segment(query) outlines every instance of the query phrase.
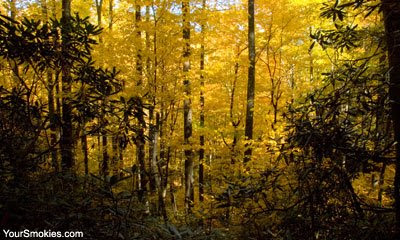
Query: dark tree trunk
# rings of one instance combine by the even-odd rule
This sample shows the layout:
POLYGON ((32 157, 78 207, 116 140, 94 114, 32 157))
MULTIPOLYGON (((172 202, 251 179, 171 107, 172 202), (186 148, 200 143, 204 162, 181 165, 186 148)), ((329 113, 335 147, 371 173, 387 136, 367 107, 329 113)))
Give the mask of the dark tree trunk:
POLYGON ((109 162, 108 145, 108 139, 105 132, 103 132, 102 139, 102 157, 103 157, 102 161, 102 165, 101 174, 104 178, 108 176, 109 172, 109 162))
POLYGON ((169 220, 168 219, 166 209, 164 192, 166 187, 167 186, 163 184, 162 179, 163 179, 162 168, 161 164, 157 159, 157 149, 158 135, 160 127, 160 118, 158 113, 156 116, 156 123, 153 127, 153 140, 152 144, 153 146, 151 156, 152 156, 151 163, 152 171, 154 174, 154 178, 155 182, 158 192, 158 207, 159 205, 158 211, 165 221, 169 220))
MULTIPOLYGON (((54 169, 55 172, 57 172, 59 168, 58 164, 56 144, 57 144, 56 130, 56 117, 55 113, 54 94, 54 86, 53 75, 51 70, 47 70, 46 75, 47 80, 48 102, 49 115, 50 127, 50 154, 52 165, 54 169)), ((48 17, 47 0, 40 0, 41 7, 42 11, 42 19, 45 23, 46 22, 48 21, 48 17)))
POLYGON ((113 172, 112 175, 117 176, 119 172, 119 168, 118 163, 119 157, 118 140, 118 135, 117 137, 116 135, 112 137, 112 154, 111 167, 113 172))
POLYGON ((153 165, 153 161, 157 156, 157 141, 156 137, 158 137, 156 133, 156 130, 157 126, 155 126, 154 121, 154 108, 150 108, 149 113, 149 153, 148 157, 149 161, 149 189, 151 192, 155 192, 156 188, 156 184, 155 175, 156 174, 155 167, 153 165), (155 151, 156 156, 153 156, 153 155, 155 151))
POLYGON ((189 18, 190 10, 189 1, 185 0, 182 3, 183 25, 183 38, 184 42, 183 61, 183 66, 184 80, 183 82, 185 94, 184 99, 184 129, 185 161, 185 209, 187 213, 190 213, 193 206, 194 200, 194 180, 193 171, 194 167, 192 149, 190 139, 192 135, 192 120, 191 97, 191 86, 190 81, 188 76, 190 69, 190 61, 189 59, 191 54, 190 49, 190 23, 189 18))
MULTIPOLYGON (((139 189, 139 198, 144 201, 147 201, 143 198, 146 194, 147 187, 146 186, 147 182, 146 178, 145 155, 145 138, 144 134, 145 132, 144 127, 145 129, 145 123, 139 123, 139 129, 137 135, 136 144, 137 158, 139 165, 139 176, 140 180, 139 189)), ((137 86, 142 86, 142 73, 143 65, 142 60, 141 39, 142 34, 140 29, 141 17, 141 5, 136 5, 135 19, 136 23, 135 23, 137 38, 137 42, 138 46, 137 49, 136 62, 137 86)))
MULTIPOLYGON (((60 144, 62 160, 61 161, 62 170, 65 171, 71 170, 74 165, 73 140, 72 112, 71 97, 71 92, 72 78, 70 73, 71 69, 70 63, 64 61, 62 64, 62 127, 60 144)), ((67 44, 66 32, 65 27, 68 26, 70 21, 71 14, 71 0, 62 0, 62 24, 65 28, 62 31, 62 45, 64 49, 67 44)))
MULTIPOLYGON (((237 83, 238 79, 239 67, 240 67, 238 62, 236 62, 234 68, 234 78, 232 86, 232 88, 230 96, 230 118, 231 124, 234 128, 233 139, 230 149, 231 151, 231 164, 235 164, 237 157, 237 153, 236 148, 238 136, 238 131, 237 129, 240 123, 240 119, 236 120, 235 122, 234 115, 234 104, 236 88, 237 83)), ((239 57, 241 52, 239 51, 237 55, 237 57, 239 57)))
MULTIPOLYGON (((205 54, 205 50, 204 41, 205 35, 204 31, 205 27, 204 21, 201 25, 201 35, 200 70, 200 129, 204 129, 205 122, 204 107, 205 103, 204 92, 204 88, 205 84, 204 79, 205 54)), ((199 177, 199 201, 202 202, 204 201, 204 148, 205 140, 204 133, 202 130, 200 137, 199 162, 199 173, 198 171, 199 177)), ((202 9, 204 12, 206 5, 206 0, 203 0, 202 5, 202 9)))
POLYGON ((84 163, 85 175, 87 176, 89 174, 88 161, 88 154, 87 137, 86 132, 83 130, 81 138, 81 146, 83 155, 84 163))
POLYGON ((57 124, 55 111, 54 98, 54 86, 53 77, 51 71, 47 71, 48 92, 48 106, 49 110, 50 130, 50 147, 51 159, 53 167, 55 172, 58 172, 59 168, 57 153, 57 134, 56 136, 57 127, 56 129, 57 124))
POLYGON ((400 236, 400 143, 400 72, 400 46, 397 42, 400 37, 400 2, 393 0, 382 0, 384 20, 387 42, 389 60, 390 78, 390 85, 389 94, 391 102, 391 107, 395 142, 397 142, 396 147, 396 169, 394 183, 394 189, 396 224, 396 232, 397 236, 400 236))
MULTIPOLYGON (((255 85, 255 42, 254 19, 254 0, 248 0, 248 41, 249 61, 248 74, 247 97, 246 122, 245 129, 245 136, 247 141, 251 141, 253 138, 253 121, 254 107, 255 85)), ((252 152, 252 147, 251 143, 246 143, 246 148, 244 156, 244 161, 245 163, 251 160, 252 152)))
POLYGON ((394 192, 396 223, 396 230, 397 238, 400 238, 400 46, 399 42, 400 36, 400 1, 396 0, 382 0, 382 6, 386 36, 390 71, 389 73, 390 79, 389 97, 391 104, 391 112, 393 121, 394 137, 396 143, 396 160, 395 167, 396 167, 394 183, 394 192))

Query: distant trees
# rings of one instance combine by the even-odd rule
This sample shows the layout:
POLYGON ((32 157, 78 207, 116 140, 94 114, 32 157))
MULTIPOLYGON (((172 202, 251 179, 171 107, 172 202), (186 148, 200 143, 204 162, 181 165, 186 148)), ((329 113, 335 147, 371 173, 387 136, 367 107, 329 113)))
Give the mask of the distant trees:
POLYGON ((0 202, 0 221, 4 220, 2 214, 15 206, 14 197, 31 196, 33 206, 61 206, 63 213, 71 211, 74 215, 47 212, 41 208, 33 210, 29 217, 46 219, 53 215, 62 224, 53 226, 78 226, 69 223, 87 223, 95 228, 108 228, 104 234, 112 238, 141 238, 132 229, 141 228, 140 234, 152 233, 151 237, 190 238, 200 232, 214 239, 213 229, 226 233, 222 238, 289 239, 376 239, 393 237, 395 216, 400 219, 399 124, 399 51, 396 42, 400 19, 398 1, 336 1, 322 5, 321 20, 308 22, 319 14, 320 5, 311 1, 209 1, 174 1, 52 0, 28 1, 8 0, 4 5, 8 16, 0 16, 0 189, 0 195, 8 197, 0 202), (151 227, 145 219, 164 223, 161 228, 151 227), (72 15, 71 4, 74 10, 89 16, 72 15), (22 13, 27 13, 35 19, 22 19, 22 13), (76 186, 65 192, 58 186, 76 186), (383 11, 383 21, 379 22, 378 8, 383 11), (186 225, 176 229, 171 222, 186 225), (191 223, 196 233, 186 230, 191 223), (53 170, 63 169, 61 173, 54 175, 53 170), (195 203, 195 193, 199 195, 199 203, 195 203), (102 33, 101 25, 109 28, 102 33))
MULTIPOLYGON (((24 101, 27 106, 45 107, 38 104, 40 99, 40 95, 33 95, 34 89, 40 85, 40 82, 29 78, 30 74, 34 74, 38 78, 42 72, 45 77, 50 69, 55 72, 60 72, 64 71, 68 79, 67 83, 71 85, 70 87, 65 86, 63 93, 65 97, 64 101, 68 101, 69 107, 64 106, 64 110, 70 108, 69 113, 70 117, 64 121, 75 119, 76 111, 89 119, 96 114, 97 108, 95 100, 107 95, 111 95, 115 94, 121 90, 121 85, 116 78, 116 70, 109 71, 94 67, 91 58, 91 45, 96 42, 91 37, 101 33, 96 27, 88 23, 87 19, 82 19, 78 17, 70 17, 69 23, 54 21, 41 25, 37 22, 25 20, 20 23, 3 17, 1 23, 1 40, 2 57, 16 62, 20 65, 24 65, 25 75, 18 76, 20 81, 24 87, 24 94, 28 94, 24 101), (78 82, 87 85, 83 93, 82 88, 71 88, 78 82), (74 44, 67 44, 65 39, 71 40, 74 44), (67 61, 68 65, 68 74, 64 68, 67 61), (62 36, 58 35, 58 30, 62 31, 62 36), (29 39, 24 36, 33 36, 29 39)), ((44 126, 50 126, 50 129, 54 130, 54 110, 50 110, 47 118, 42 111, 36 113, 43 119, 42 127, 37 126, 37 138, 41 137, 43 132, 46 128, 44 126), (50 121, 50 125, 46 125, 47 121, 50 121)), ((64 153, 64 159, 68 164, 64 165, 64 169, 72 166, 69 160, 72 155, 64 153)), ((50 150, 54 149, 54 138, 48 146, 50 150)), ((65 149, 66 145, 61 144, 64 151, 73 150, 69 148, 65 149)), ((5 91, 4 96, 14 93, 5 91)), ((73 124, 69 130, 73 131, 73 124)), ((64 125, 63 121, 60 125, 64 125)))

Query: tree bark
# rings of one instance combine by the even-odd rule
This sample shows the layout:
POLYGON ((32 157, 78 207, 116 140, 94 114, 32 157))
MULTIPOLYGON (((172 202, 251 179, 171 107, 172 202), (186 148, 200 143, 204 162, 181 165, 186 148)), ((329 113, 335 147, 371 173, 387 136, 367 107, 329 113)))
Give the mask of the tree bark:
POLYGON ((113 27, 113 23, 114 19, 113 10, 114 2, 113 0, 109 0, 109 30, 111 31, 113 27))
MULTIPOLYGON (((253 121, 254 107, 255 85, 255 42, 254 19, 254 0, 248 0, 248 41, 249 61, 248 74, 247 97, 246 122, 245 129, 245 136, 247 141, 251 141, 253 138, 253 121)), ((245 146, 246 146, 244 157, 244 163, 245 163, 251 160, 252 152, 252 146, 251 142, 247 142, 245 146)))
POLYGON ((163 183, 162 182, 162 168, 160 164, 157 160, 157 149, 158 135, 160 127, 160 119, 159 114, 156 114, 156 123, 154 127, 153 125, 153 135, 152 144, 153 146, 152 151, 153 151, 151 155, 152 156, 151 163, 152 171, 154 174, 154 178, 157 189, 158 195, 158 211, 165 221, 169 220, 168 219, 165 202, 165 194, 164 194, 166 185, 165 187, 163 183))
MULTIPOLYGON (((204 78, 205 56, 205 48, 204 44, 205 34, 205 25, 203 21, 201 24, 201 36, 200 59, 200 126, 201 130, 203 130, 205 125, 205 120, 204 107, 205 103, 204 92, 205 83, 204 78)), ((198 171, 199 177, 199 201, 202 202, 204 201, 204 148, 205 140, 204 131, 201 132, 200 137, 199 162, 199 173, 198 171)), ((202 0, 202 11, 204 12, 206 5, 206 0, 202 0)))
MULTIPOLYGON (((14 87, 18 87, 20 84, 19 73, 19 69, 18 65, 15 61, 9 60, 9 64, 12 71, 12 77, 13 75, 12 82, 12 86, 14 87)), ((9 6, 10 10, 9 13, 9 17, 14 20, 16 19, 17 10, 16 5, 16 0, 9 0, 9 6)))
MULTIPOLYGON (((101 29, 102 25, 102 12, 103 0, 95 0, 96 11, 97 13, 97 19, 98 25, 101 29)), ((99 42, 101 43, 103 41, 102 38, 101 33, 99 36, 99 42)))
MULTIPOLYGON (((146 188, 147 181, 146 178, 145 155, 145 141, 144 130, 145 126, 144 123, 139 123, 139 127, 136 142, 137 158, 139 165, 139 176, 140 180, 139 189, 139 199, 146 201, 142 198, 146 195, 147 186, 146 188)), ((141 19, 141 6, 137 4, 135 14, 135 23, 137 39, 137 43, 138 47, 137 46, 136 63, 136 68, 137 86, 142 86, 142 79, 143 65, 142 60, 141 39, 141 35, 142 35, 140 27, 141 19)))
POLYGON ((83 130, 81 138, 81 145, 84 161, 84 167, 85 175, 87 176, 89 174, 88 161, 88 150, 87 139, 87 135, 85 131, 86 130, 83 130))
MULTIPOLYGON (((62 161, 61 163, 63 171, 71 170, 74 165, 73 140, 72 111, 71 96, 71 92, 72 78, 70 73, 71 69, 70 63, 63 61, 62 64, 62 127, 60 144, 61 150, 62 161)), ((71 0, 62 0, 62 27, 63 25, 62 34, 62 46, 63 50, 66 50, 67 42, 67 29, 70 21, 71 15, 71 0)))
POLYGON ((102 155, 103 159, 102 160, 102 165, 101 174, 104 178, 108 176, 109 172, 109 162, 108 145, 108 139, 106 134, 105 131, 104 131, 102 135, 102 155))
POLYGON ((183 69, 184 79, 183 83, 184 87, 184 126, 185 168, 185 209, 187 213, 191 213, 194 201, 194 180, 193 171, 194 167, 192 149, 190 140, 192 135, 192 120, 191 97, 191 84, 188 76, 190 69, 190 61, 189 59, 191 54, 190 49, 190 22, 189 17, 190 11, 189 0, 183 0, 182 3, 183 25, 183 38, 184 42, 183 61, 183 69))
POLYGON ((396 143, 396 155, 394 187, 394 192, 396 224, 396 237, 400 238, 400 45, 398 41, 400 38, 400 2, 397 0, 382 0, 382 6, 386 36, 390 72, 389 73, 390 79, 389 96, 391 104, 391 111, 393 122, 394 136, 394 140, 396 143))
MULTIPOLYGON (((59 167, 58 164, 57 151, 56 144, 57 146, 56 127, 56 119, 54 99, 54 87, 53 74, 51 70, 47 70, 46 75, 47 84, 48 98, 49 122, 50 120, 50 154, 52 165, 54 169, 55 172, 58 172, 59 167)), ((40 3, 42 11, 42 18, 43 22, 47 22, 48 21, 48 17, 47 0, 40 0, 40 3)))
POLYGON ((10 15, 11 19, 15 20, 16 14, 16 0, 9 0, 10 8, 10 12, 9 17, 10 15))
POLYGON ((111 161, 112 175, 118 175, 119 171, 118 160, 119 160, 118 156, 119 152, 118 145, 118 137, 116 133, 112 138, 112 159, 111 161))
POLYGON ((230 147, 231 153, 231 164, 235 164, 237 159, 237 152, 236 147, 238 139, 238 127, 240 123, 240 118, 235 121, 234 114, 234 104, 236 88, 237 83, 239 76, 238 77, 239 72, 239 68, 240 66, 238 60, 242 51, 240 51, 240 47, 238 45, 238 51, 236 55, 236 59, 234 67, 234 79, 232 85, 232 89, 230 95, 230 107, 229 112, 231 124, 234 129, 233 138, 233 139, 232 143, 230 147))

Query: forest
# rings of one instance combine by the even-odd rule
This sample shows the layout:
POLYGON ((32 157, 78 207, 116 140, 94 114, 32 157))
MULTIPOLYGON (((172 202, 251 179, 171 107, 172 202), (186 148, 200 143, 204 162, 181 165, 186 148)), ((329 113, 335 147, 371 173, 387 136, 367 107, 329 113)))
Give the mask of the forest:
POLYGON ((0 0, 0 220, 1 236, 8 238, 7 231, 80 231, 83 235, 71 239, 230 239, 293 240, 312 239, 369 240, 400 239, 400 1, 396 0, 0 0))

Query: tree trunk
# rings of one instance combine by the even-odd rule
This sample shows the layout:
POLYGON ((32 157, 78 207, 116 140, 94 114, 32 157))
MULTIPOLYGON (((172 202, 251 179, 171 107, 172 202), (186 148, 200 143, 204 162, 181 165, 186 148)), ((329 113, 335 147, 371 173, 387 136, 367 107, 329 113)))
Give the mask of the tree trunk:
POLYGON ((113 0, 109 0, 109 30, 111 31, 113 27, 113 19, 114 21, 113 17, 114 17, 113 13, 113 9, 114 1, 113 0))
POLYGON ((87 176, 89 174, 88 161, 88 151, 87 140, 87 136, 85 130, 82 131, 81 141, 81 145, 84 161, 84 167, 85 175, 87 176))
POLYGON ((378 202, 379 206, 382 206, 383 187, 384 183, 385 180, 384 180, 386 168, 386 162, 383 162, 382 165, 381 170, 379 175, 378 186, 378 202))
MULTIPOLYGON (((71 170, 74 165, 73 140, 72 117, 71 92, 72 78, 70 73, 71 69, 70 63, 65 60, 62 64, 62 127, 60 145, 61 149, 62 161, 61 163, 63 171, 71 170)), ((62 0, 62 26, 64 27, 62 30, 62 46, 64 49, 66 45, 68 45, 66 36, 67 32, 66 28, 69 24, 71 15, 71 0, 62 0)))
MULTIPOLYGON (((103 0, 95 0, 96 11, 97 13, 97 18, 98 26, 101 27, 102 25, 102 10, 103 0)), ((102 38, 100 33, 99 38, 99 42, 102 42, 102 38)))
MULTIPOLYGON (((12 77, 13 75, 12 82, 12 86, 14 87, 18 87, 20 83, 19 74, 19 68, 16 62, 12 60, 9 60, 9 64, 12 71, 12 77)), ((10 7, 9 17, 14 20, 16 19, 17 10, 16 5, 16 0, 9 0, 9 5, 10 3, 9 9, 10 7)))
MULTIPOLYGON (((152 77, 151 66, 151 62, 150 55, 147 53, 151 52, 150 31, 146 30, 145 34, 146 50, 147 54, 146 63, 146 74, 148 77, 148 87, 150 103, 149 112, 149 150, 148 154, 149 174, 149 189, 153 194, 156 191, 155 174, 154 170, 152 166, 152 162, 154 151, 157 147, 156 145, 157 140, 155 134, 156 127, 154 124, 154 111, 156 107, 156 83, 155 85, 156 77, 156 71, 152 77)), ((150 24, 150 6, 146 6, 146 13, 145 17, 146 23, 150 24)), ((156 54, 156 50, 154 47, 154 54, 156 54)), ((156 35, 153 36, 156 38, 156 35)), ((157 150, 155 153, 157 154, 157 150)), ((153 40, 156 41, 156 39, 153 40)))
POLYGON ((168 220, 167 211, 166 213, 165 198, 164 193, 166 185, 165 187, 163 183, 162 182, 162 168, 160 164, 157 160, 157 148, 158 136, 160 125, 160 118, 158 113, 156 116, 156 124, 153 128, 153 141, 152 143, 153 147, 152 149, 153 151, 151 155, 152 156, 151 163, 152 170, 154 174, 154 178, 156 186, 158 190, 158 207, 159 205, 158 211, 160 214, 164 219, 166 221, 168 220))
POLYGON ((105 179, 108 176, 109 172, 109 162, 108 145, 108 140, 107 136, 105 132, 103 132, 102 137, 102 159, 103 157, 102 162, 101 177, 102 175, 105 179))
MULTIPOLYGON (((235 122, 234 115, 234 104, 236 88, 237 83, 238 79, 239 68, 239 64, 238 59, 235 63, 234 70, 234 78, 232 86, 232 88, 230 96, 230 119, 232 127, 234 128, 233 139, 230 149, 231 151, 231 164, 236 164, 237 154, 236 148, 238 136, 238 131, 237 129, 240 123, 240 119, 236 120, 235 122)), ((241 52, 239 51, 237 54, 237 58, 239 58, 241 52)))
POLYGON ((400 46, 398 43, 398 39, 400 39, 400 2, 397 0, 382 0, 382 6, 386 36, 390 71, 389 73, 390 79, 389 97, 391 104, 391 111, 393 122, 394 136, 394 140, 396 143, 396 160, 395 167, 396 167, 394 183, 394 192, 396 223, 396 234, 398 239, 400 236, 400 143, 400 71, 400 46))
POLYGON ((118 169, 122 169, 124 165, 123 160, 124 162, 124 155, 123 157, 124 152, 123 152, 125 147, 124 144, 126 144, 122 141, 125 141, 121 138, 123 137, 117 136, 118 146, 118 158, 119 156, 117 167, 118 165, 118 169))
MULTIPOLYGON (((55 172, 57 172, 59 168, 58 166, 57 151, 56 147, 57 143, 56 130, 56 117, 55 113, 54 94, 54 86, 53 75, 51 70, 47 70, 46 75, 47 80, 48 102, 49 115, 50 127, 50 154, 52 165, 54 169, 55 172)), ((48 21, 48 17, 47 0, 40 0, 41 7, 42 11, 42 18, 43 22, 47 22, 48 21)))
POLYGON ((50 130, 50 137, 51 159, 53 167, 55 172, 58 172, 59 168, 57 153, 57 140, 56 129, 57 131, 56 124, 57 126, 56 118, 54 100, 54 84, 52 74, 53 73, 49 70, 47 73, 48 91, 48 106, 49 110, 50 130))
MULTIPOLYGON (((139 123, 139 129, 137 134, 138 136, 136 140, 136 148, 137 158, 139 165, 139 176, 140 180, 139 189, 139 199, 146 201, 144 197, 147 191, 146 183, 147 183, 146 177, 145 156, 145 138, 144 133, 145 123, 139 123)), ((141 45, 141 32, 140 28, 141 16, 141 5, 136 5, 135 19, 136 23, 135 23, 137 38, 137 42, 138 46, 137 49, 136 62, 137 86, 142 86, 142 69, 143 69, 141 45)))
MULTIPOLYGON (((204 108, 205 103, 204 92, 204 88, 205 84, 204 79, 205 54, 204 37, 205 39, 205 25, 202 21, 201 28, 201 38, 200 61, 200 123, 201 133, 199 138, 200 142, 199 157, 199 194, 199 201, 202 202, 204 201, 204 146, 205 142, 204 131, 203 131, 205 123, 204 108)), ((203 0, 202 5, 202 11, 204 11, 206 6, 206 0, 203 0)))
POLYGON ((112 170, 112 174, 110 174, 115 176, 118 175, 119 171, 118 166, 118 152, 119 154, 118 146, 118 136, 116 135, 115 134, 112 138, 112 144, 111 142, 112 148, 112 155, 110 167, 112 170))
POLYGON ((16 0, 9 0, 10 8, 10 13, 9 15, 11 19, 15 20, 16 14, 16 0))
MULTIPOLYGON (((247 97, 246 122, 245 129, 245 136, 247 141, 251 141, 253 138, 253 121, 254 107, 255 85, 255 42, 254 19, 254 0, 248 0, 248 41, 249 61, 248 74, 247 97)), ((247 142, 245 146, 246 146, 244 157, 244 161, 245 163, 251 160, 252 152, 252 147, 251 142, 247 142)))
POLYGON ((192 135, 192 120, 191 97, 191 89, 189 77, 188 77, 190 69, 190 61, 189 59, 191 54, 190 49, 190 24, 189 17, 190 11, 189 0, 183 0, 182 3, 183 25, 183 38, 184 42, 183 61, 183 67, 184 79, 183 83, 184 87, 184 126, 185 168, 185 209, 187 213, 190 213, 193 206, 194 200, 194 180, 193 171, 194 165, 193 160, 192 149, 190 139, 192 135))
POLYGON ((154 193, 156 189, 156 181, 155 177, 156 173, 155 168, 153 165, 154 158, 153 153, 154 155, 154 151, 156 155, 155 157, 157 157, 157 141, 156 137, 158 137, 155 131, 156 131, 157 126, 154 125, 154 109, 152 106, 149 111, 149 150, 148 154, 149 164, 149 190, 154 193))

